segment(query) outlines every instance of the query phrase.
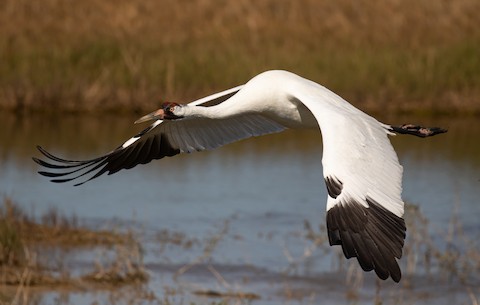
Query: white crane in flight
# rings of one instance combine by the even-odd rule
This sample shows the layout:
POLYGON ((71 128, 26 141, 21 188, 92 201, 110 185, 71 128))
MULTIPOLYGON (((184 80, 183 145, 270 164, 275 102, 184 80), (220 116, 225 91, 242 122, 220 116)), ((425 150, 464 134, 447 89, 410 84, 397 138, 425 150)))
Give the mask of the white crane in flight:
POLYGON ((135 123, 153 120, 151 125, 112 151, 102 156, 88 160, 77 161, 64 159, 54 156, 39 146, 39 150, 49 161, 32 158, 40 165, 48 169, 38 173, 51 178, 53 182, 67 182, 83 177, 88 177, 77 186, 106 173, 110 174, 168 156, 211 149, 246 138, 279 132, 289 128, 321 128, 323 141, 323 174, 328 192, 326 220, 330 245, 341 245, 346 258, 356 257, 363 270, 368 271, 374 270, 378 277, 384 280, 390 277, 396 282, 400 281, 402 273, 396 260, 401 258, 406 232, 404 213, 404 203, 401 197, 402 183, 402 168, 387 136, 396 133, 426 137, 445 132, 442 128, 429 128, 408 124, 396 126, 381 123, 353 106, 331 91, 316 83, 289 72, 276 70, 261 73, 245 84, 201 99, 188 104, 163 103, 161 108, 139 119, 135 123))

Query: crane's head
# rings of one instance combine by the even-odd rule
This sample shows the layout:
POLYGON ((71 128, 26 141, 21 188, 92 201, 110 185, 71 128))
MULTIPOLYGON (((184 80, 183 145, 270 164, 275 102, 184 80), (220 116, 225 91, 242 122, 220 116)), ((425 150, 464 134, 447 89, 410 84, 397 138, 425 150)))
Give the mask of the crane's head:
POLYGON ((136 124, 152 120, 174 120, 182 118, 184 116, 174 114, 179 111, 182 106, 179 104, 171 102, 163 102, 161 108, 140 118, 134 122, 136 124))

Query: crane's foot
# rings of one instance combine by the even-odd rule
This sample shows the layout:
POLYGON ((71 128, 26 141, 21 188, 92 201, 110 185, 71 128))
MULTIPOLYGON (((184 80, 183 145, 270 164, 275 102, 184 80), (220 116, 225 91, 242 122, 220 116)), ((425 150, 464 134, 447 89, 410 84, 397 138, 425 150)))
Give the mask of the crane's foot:
POLYGON ((393 132, 400 134, 408 134, 413 135, 424 138, 424 137, 428 137, 443 133, 445 133, 449 130, 438 127, 425 127, 417 125, 411 124, 404 124, 400 126, 391 126, 393 132))

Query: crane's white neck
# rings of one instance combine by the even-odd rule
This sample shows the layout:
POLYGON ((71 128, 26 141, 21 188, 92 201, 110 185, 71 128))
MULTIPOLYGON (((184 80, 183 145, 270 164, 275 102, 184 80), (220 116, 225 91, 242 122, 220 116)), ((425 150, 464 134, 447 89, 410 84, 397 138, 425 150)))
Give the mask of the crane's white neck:
POLYGON ((201 118, 210 119, 218 119, 227 118, 237 113, 230 111, 225 107, 221 107, 218 105, 209 107, 197 106, 187 105, 183 105, 175 110, 175 115, 181 116, 185 119, 197 119, 201 118))
POLYGON ((185 119, 196 119, 200 118, 209 119, 227 119, 231 117, 253 112, 259 111, 259 109, 262 104, 256 102, 256 96, 250 96, 245 92, 241 91, 233 96, 217 105, 211 106, 196 106, 188 104, 175 108, 175 115, 181 116, 185 119))

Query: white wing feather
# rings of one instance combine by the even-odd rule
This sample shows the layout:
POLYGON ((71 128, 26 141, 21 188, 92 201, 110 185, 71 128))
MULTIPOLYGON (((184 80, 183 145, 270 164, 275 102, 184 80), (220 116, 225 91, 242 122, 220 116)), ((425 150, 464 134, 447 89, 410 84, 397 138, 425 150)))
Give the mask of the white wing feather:
POLYGON ((381 123, 352 106, 337 95, 315 83, 316 90, 294 90, 294 98, 298 99, 310 110, 317 120, 322 133, 324 151, 322 161, 328 193, 327 208, 327 229, 330 245, 341 245, 346 258, 356 257, 364 272, 374 270, 378 277, 385 280, 390 277, 398 283, 401 278, 401 271, 396 260, 402 256, 406 228, 403 218, 404 204, 401 198, 401 186, 402 168, 388 138, 387 126, 381 123))
POLYGON ((366 196, 370 197, 398 216, 402 217, 404 204, 401 195, 402 166, 398 163, 398 158, 388 138, 387 125, 381 123, 372 117, 359 110, 328 89, 314 92, 317 94, 303 94, 298 90, 295 95, 313 114, 317 120, 322 133, 323 143, 323 154, 322 161, 324 177, 333 176, 340 180, 343 184, 342 193, 336 198, 328 197, 327 211, 342 200, 343 196, 351 196, 367 207, 366 196))

